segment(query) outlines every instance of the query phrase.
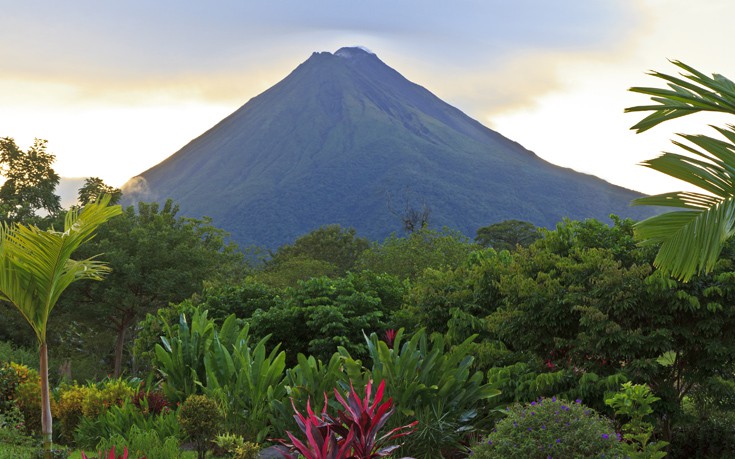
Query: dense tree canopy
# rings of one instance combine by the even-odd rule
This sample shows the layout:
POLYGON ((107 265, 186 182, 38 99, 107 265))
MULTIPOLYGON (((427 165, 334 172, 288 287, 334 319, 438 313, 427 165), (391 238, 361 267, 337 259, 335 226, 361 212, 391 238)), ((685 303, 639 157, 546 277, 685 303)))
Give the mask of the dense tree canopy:
POLYGON ((60 198, 54 193, 61 177, 51 168, 56 156, 46 151, 46 140, 36 139, 31 147, 26 151, 21 150, 11 137, 0 138, 0 177, 5 180, 0 187, 0 220, 8 222, 38 223, 39 211, 48 215, 56 215, 61 209, 60 198))
POLYGON ((101 230, 96 238, 85 248, 92 253, 104 253, 113 271, 105 284, 86 285, 84 289, 75 290, 74 301, 83 306, 67 310, 71 317, 83 321, 95 318, 98 328, 112 328, 114 332, 114 371, 117 376, 123 369, 123 357, 132 327, 148 313, 174 302, 181 302, 202 289, 206 281, 221 282, 242 275, 243 263, 241 254, 226 243, 224 232, 212 226, 209 221, 177 217, 178 207, 168 200, 164 205, 139 203, 137 210, 132 206, 125 209, 123 215, 101 230))

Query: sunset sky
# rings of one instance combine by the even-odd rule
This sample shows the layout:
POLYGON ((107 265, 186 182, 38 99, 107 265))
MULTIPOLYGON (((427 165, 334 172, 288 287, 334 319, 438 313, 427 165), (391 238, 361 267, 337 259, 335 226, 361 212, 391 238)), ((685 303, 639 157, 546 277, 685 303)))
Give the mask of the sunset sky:
POLYGON ((212 1, 166 0, 98 1, 0 0, 0 137, 13 137, 25 149, 36 137, 48 140, 48 150, 56 155, 55 170, 64 177, 98 176, 115 187, 159 162, 261 92, 276 83, 316 51, 335 51, 342 46, 364 46, 397 71, 491 128, 516 141, 552 163, 593 174, 619 185, 653 194, 685 187, 636 164, 673 148, 669 141, 674 132, 709 132, 703 117, 681 120, 637 136, 629 128, 641 115, 623 114, 624 107, 646 103, 646 97, 626 92, 630 86, 661 85, 647 71, 677 72, 667 59, 679 59, 707 73, 720 73, 735 79, 735 62, 731 51, 735 38, 735 3, 731 0, 480 0, 388 0, 356 2, 341 0, 212 1))

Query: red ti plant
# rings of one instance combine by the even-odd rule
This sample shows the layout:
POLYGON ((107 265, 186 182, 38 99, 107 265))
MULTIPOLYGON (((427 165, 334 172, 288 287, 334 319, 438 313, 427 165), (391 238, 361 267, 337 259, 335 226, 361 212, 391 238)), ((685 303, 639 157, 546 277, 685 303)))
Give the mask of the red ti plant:
POLYGON ((396 334, 396 330, 394 329, 389 329, 385 331, 384 340, 388 346, 389 348, 393 348, 393 345, 395 340, 396 334))
MULTIPOLYGON (((307 416, 302 415, 296 408, 292 398, 291 402, 295 413, 294 417, 299 427, 306 436, 306 441, 302 442, 290 432, 286 433, 293 444, 283 443, 291 449, 297 451, 307 459, 342 459, 347 457, 346 455, 350 448, 353 436, 349 434, 347 437, 338 439, 332 425, 333 421, 326 412, 327 406, 327 397, 325 392, 325 403, 320 417, 315 414, 307 400, 307 416)), ((284 454, 284 457, 291 457, 284 454)))
POLYGON ((307 416, 303 415, 294 407, 296 421, 306 438, 305 442, 300 441, 291 432, 287 433, 293 444, 284 443, 293 450, 297 451, 307 459, 369 459, 387 456, 401 445, 383 446, 385 442, 413 433, 418 421, 392 430, 381 436, 377 435, 394 411, 391 398, 381 404, 383 398, 385 382, 381 382, 372 402, 372 381, 368 381, 365 391, 365 399, 360 399, 352 385, 346 399, 335 389, 335 395, 338 401, 345 409, 338 412, 337 419, 330 417, 326 410, 328 405, 326 392, 324 407, 320 416, 315 415, 307 401, 307 416))
POLYGON ((354 459, 369 459, 388 456, 401 445, 382 446, 388 441, 408 435, 414 432, 418 421, 393 429, 382 436, 378 436, 380 430, 394 412, 392 397, 382 403, 385 385, 385 381, 381 381, 375 394, 374 398, 371 403, 372 381, 368 381, 365 391, 365 398, 361 400, 351 383, 350 390, 346 401, 335 389, 335 397, 346 410, 338 412, 339 421, 333 428, 340 436, 353 435, 352 447, 354 459))

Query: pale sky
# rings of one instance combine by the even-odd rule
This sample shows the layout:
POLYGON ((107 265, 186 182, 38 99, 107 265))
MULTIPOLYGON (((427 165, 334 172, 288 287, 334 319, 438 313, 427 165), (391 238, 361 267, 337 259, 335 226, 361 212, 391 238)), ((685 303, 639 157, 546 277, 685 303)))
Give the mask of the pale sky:
POLYGON ((113 187, 157 164, 255 96, 276 83, 316 51, 334 51, 343 46, 365 46, 388 65, 487 126, 516 141, 552 163, 599 176, 609 182, 648 193, 675 191, 686 186, 636 164, 675 148, 669 141, 675 132, 710 133, 705 117, 677 121, 637 136, 629 129, 642 115, 622 113, 625 107, 647 103, 647 97, 627 92, 630 86, 661 86, 647 71, 677 72, 667 59, 681 60, 709 74, 718 72, 735 80, 735 59, 730 58, 735 36, 735 1, 729 0, 446 0, 387 0, 355 2, 342 0, 204 1, 182 0, 144 0, 112 1, 0 0, 0 137, 13 137, 25 149, 36 137, 48 140, 48 150, 56 155, 55 170, 64 177, 100 177, 113 187))

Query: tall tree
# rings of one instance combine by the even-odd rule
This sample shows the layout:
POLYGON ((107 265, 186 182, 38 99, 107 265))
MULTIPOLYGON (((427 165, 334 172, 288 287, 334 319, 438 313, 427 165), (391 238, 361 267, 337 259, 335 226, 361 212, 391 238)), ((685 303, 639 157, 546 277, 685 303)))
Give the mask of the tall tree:
MULTIPOLYGON (((673 140, 674 144, 684 150, 685 154, 665 153, 661 156, 644 162, 646 166, 700 188, 702 192, 672 192, 636 199, 633 204, 673 207, 680 209, 652 217, 636 225, 636 235, 648 244, 662 244, 654 263, 659 268, 682 280, 689 280, 695 273, 712 271, 721 252, 724 242, 735 234, 735 126, 729 125, 725 128, 712 126, 724 138, 720 139, 704 135, 678 135, 688 143, 673 140)), ((679 77, 656 72, 650 74, 667 82, 668 88, 634 87, 631 91, 649 95, 655 104, 627 108, 626 112, 653 112, 631 128, 639 134, 665 121, 700 112, 715 112, 735 114, 735 83, 721 75, 715 74, 710 77, 679 61, 671 61, 686 72, 679 77)))
POLYGON ((109 198, 104 198, 77 211, 67 212, 63 233, 50 230, 43 231, 34 226, 27 226, 20 224, 0 226, 0 299, 11 302, 34 330, 39 345, 42 409, 42 432, 46 456, 50 458, 52 443, 52 423, 49 394, 48 373, 47 329, 49 316, 61 295, 72 282, 84 279, 100 280, 109 269, 105 264, 90 258, 79 261, 70 258, 80 245, 92 238, 100 225, 121 212, 119 206, 109 206, 109 198))
POLYGON ((519 246, 526 247, 541 237, 537 227, 531 223, 526 221, 511 219, 477 229, 477 234, 475 241, 479 244, 486 247, 491 247, 498 251, 505 250, 513 251, 519 246))
POLYGON ((84 205, 95 200, 100 196, 105 194, 111 196, 110 201, 111 204, 117 204, 122 196, 122 192, 119 188, 115 188, 104 183, 104 181, 97 177, 89 177, 85 179, 84 184, 78 191, 78 200, 81 205, 84 205))
POLYGON ((37 211, 42 211, 52 216, 61 210, 60 197, 54 193, 60 179, 51 166, 55 159, 54 155, 46 151, 46 140, 35 139, 34 144, 26 151, 21 150, 11 137, 0 138, 0 174, 5 180, 0 188, 0 220, 7 222, 30 222, 37 217, 37 211))
POLYGON ((155 203, 139 203, 137 210, 132 206, 125 209, 122 216, 101 229, 97 237, 84 249, 92 253, 104 252, 113 272, 104 284, 87 285, 75 290, 73 301, 78 305, 70 314, 75 314, 79 321, 100 320, 99 326, 114 328, 114 375, 120 375, 123 370, 123 357, 134 325, 150 313, 173 302, 178 303, 203 289, 205 281, 216 282, 239 276, 244 266, 241 253, 232 245, 226 244, 224 231, 211 225, 209 220, 191 219, 177 216, 178 208, 170 199, 162 207, 155 203))

